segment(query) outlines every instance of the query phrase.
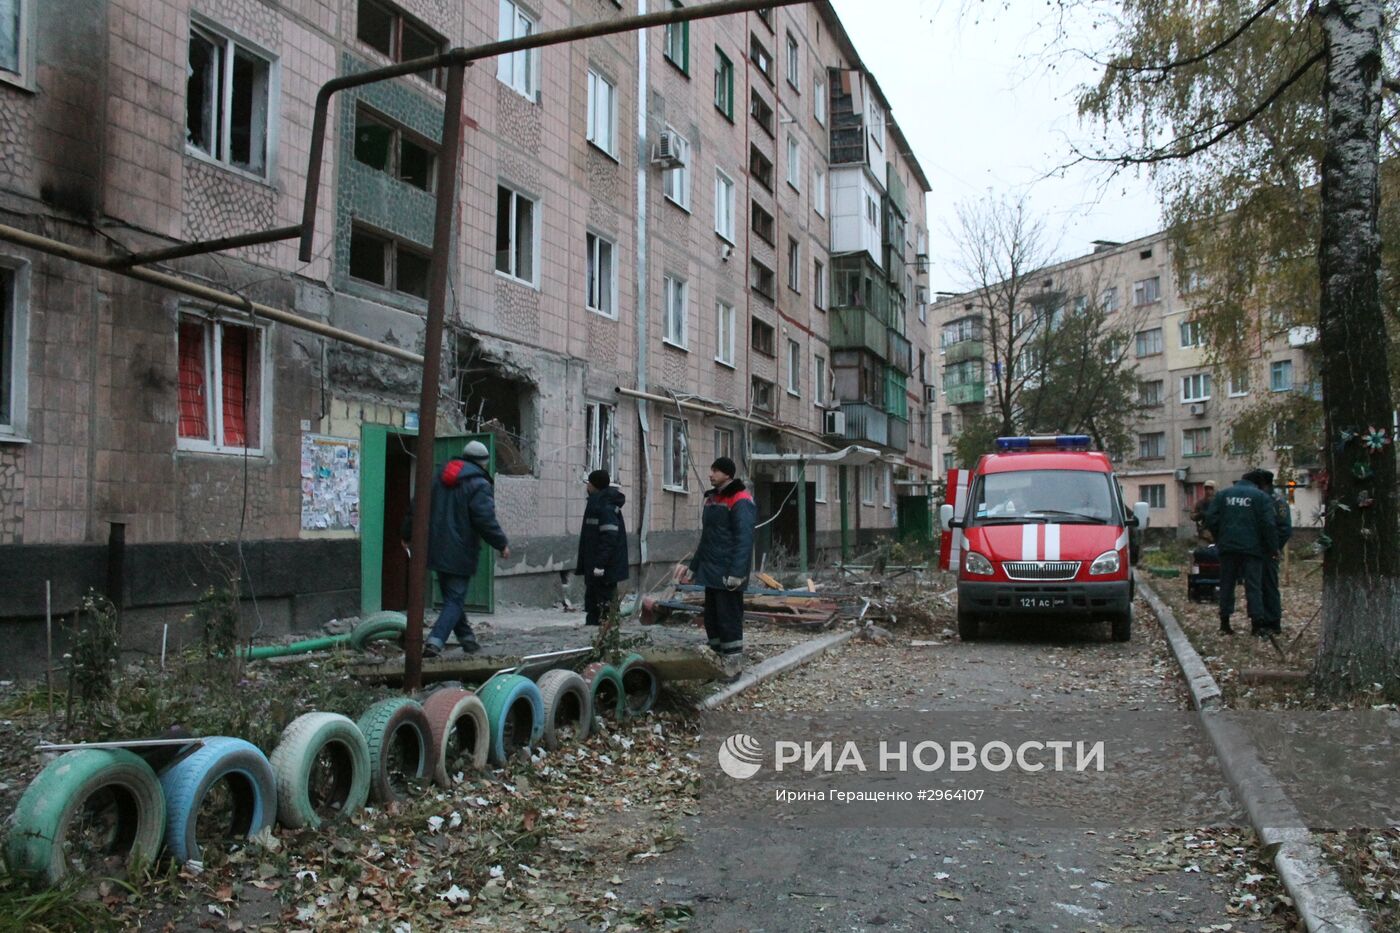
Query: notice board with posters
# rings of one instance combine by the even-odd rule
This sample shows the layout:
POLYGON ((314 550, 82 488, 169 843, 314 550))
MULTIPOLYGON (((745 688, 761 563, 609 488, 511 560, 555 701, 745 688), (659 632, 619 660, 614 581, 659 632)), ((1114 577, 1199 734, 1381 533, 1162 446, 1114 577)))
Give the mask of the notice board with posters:
POLYGON ((300 465, 301 491, 301 528, 306 531, 349 531, 358 533, 360 522, 360 445, 358 440, 306 433, 302 437, 300 465))

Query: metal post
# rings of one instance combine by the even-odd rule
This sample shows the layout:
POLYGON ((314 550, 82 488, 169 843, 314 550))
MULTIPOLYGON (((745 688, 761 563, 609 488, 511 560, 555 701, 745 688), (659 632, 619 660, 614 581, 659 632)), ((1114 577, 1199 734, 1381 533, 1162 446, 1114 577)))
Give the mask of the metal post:
POLYGON ((805 489, 805 460, 800 460, 797 466, 796 486, 799 544, 799 570, 805 579, 808 570, 807 523, 808 519, 805 489))
POLYGON ((844 562, 850 559, 851 553, 849 538, 849 523, 847 507, 848 491, 847 468, 844 464, 838 467, 838 493, 840 501, 841 549, 841 557, 844 562))
POLYGON ((125 522, 113 521, 110 523, 107 560, 106 595, 117 610, 123 609, 124 574, 125 522))
POLYGON ((433 249, 430 270, 430 286, 419 409, 419 430, 416 446, 415 481, 405 655, 404 689, 410 693, 421 688, 422 664, 422 629, 424 616, 430 505, 443 329, 452 256, 451 244, 461 150, 461 137, 465 64, 458 60, 449 64, 441 148, 438 163, 433 249))

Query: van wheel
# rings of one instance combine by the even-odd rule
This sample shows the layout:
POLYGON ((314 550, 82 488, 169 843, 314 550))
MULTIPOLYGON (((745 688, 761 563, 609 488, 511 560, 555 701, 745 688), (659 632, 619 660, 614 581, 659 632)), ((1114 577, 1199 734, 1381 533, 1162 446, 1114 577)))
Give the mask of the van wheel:
POLYGON ((979 619, 969 611, 959 607, 957 616, 959 637, 963 641, 975 641, 979 636, 979 619))
POLYGON ((1120 614, 1113 617, 1111 622, 1113 640, 1117 642, 1130 642, 1133 618, 1133 610, 1131 605, 1120 614))

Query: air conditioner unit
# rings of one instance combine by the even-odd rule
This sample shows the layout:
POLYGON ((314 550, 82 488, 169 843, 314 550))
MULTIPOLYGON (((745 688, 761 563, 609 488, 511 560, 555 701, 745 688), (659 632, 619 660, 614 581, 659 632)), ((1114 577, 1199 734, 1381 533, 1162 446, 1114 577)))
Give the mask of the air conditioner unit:
POLYGON ((666 169, 678 167, 685 164, 684 152, 677 136, 669 131, 663 131, 658 137, 652 153, 652 163, 666 169))
POLYGON ((845 431, 845 412, 838 410, 823 412, 823 433, 830 435, 843 435, 845 431))
POLYGON ((924 399, 926 403, 931 404, 936 401, 936 385, 932 384, 924 386, 924 399))
POLYGON ((1207 405, 1203 402, 1189 404, 1189 414, 1196 417, 1205 417, 1207 405))

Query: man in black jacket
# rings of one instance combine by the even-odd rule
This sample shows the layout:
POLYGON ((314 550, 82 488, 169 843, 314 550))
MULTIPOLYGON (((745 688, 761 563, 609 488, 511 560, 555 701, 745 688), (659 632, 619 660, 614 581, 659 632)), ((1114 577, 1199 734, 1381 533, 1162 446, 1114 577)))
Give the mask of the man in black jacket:
POLYGON ((1212 498, 1205 513, 1205 523, 1217 542, 1221 561, 1220 582, 1218 587, 1220 628, 1221 634, 1232 634, 1230 619, 1235 607, 1235 584, 1242 579, 1245 585, 1247 610, 1253 634, 1262 634, 1271 627, 1263 594, 1264 562, 1272 559, 1279 551, 1278 525, 1273 500, 1263 489, 1262 471, 1252 470, 1227 489, 1212 498))
POLYGON ((585 578, 585 600, 586 624, 592 626, 600 625, 602 612, 615 601, 619 582, 629 578, 628 544, 622 508, 626 500, 621 490, 611 487, 609 472, 600 469, 590 472, 587 482, 588 500, 580 533, 575 574, 585 578))
MULTIPOLYGON (((493 483, 487 469, 490 455, 485 445, 475 440, 465 445, 462 456, 450 459, 436 470, 432 489, 427 562, 430 570, 437 572, 443 598, 443 607, 430 633, 423 643, 423 658, 434 658, 442 653, 449 633, 455 634, 462 649, 469 653, 480 649, 466 616, 463 605, 471 578, 476 571, 482 539, 506 558, 511 557, 508 541, 496 518, 493 483)), ((412 533, 412 508, 411 504, 400 533, 406 550, 412 533)))
POLYGON ((757 510, 755 501, 743 482, 735 477, 736 467, 729 457, 718 457, 711 466, 710 477, 714 487, 706 493, 702 514, 702 533, 693 558, 681 573, 681 582, 696 582, 705 587, 704 622, 711 649, 715 651, 727 679, 736 680, 743 668, 743 598, 749 575, 757 510))

